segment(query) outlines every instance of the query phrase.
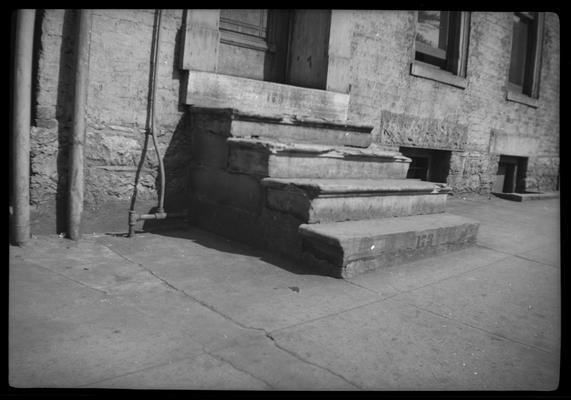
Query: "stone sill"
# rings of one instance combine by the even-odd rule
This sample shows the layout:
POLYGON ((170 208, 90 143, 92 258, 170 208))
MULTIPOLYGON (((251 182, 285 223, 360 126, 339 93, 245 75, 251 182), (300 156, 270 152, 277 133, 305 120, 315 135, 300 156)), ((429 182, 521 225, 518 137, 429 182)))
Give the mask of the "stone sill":
POLYGON ((533 108, 538 108, 539 103, 538 99, 535 99, 531 97, 515 91, 508 89, 506 92, 506 100, 509 101, 517 103, 526 105, 533 108))
POLYGON ((493 192, 491 193, 497 197, 509 200, 522 202, 532 200, 538 200, 553 199, 560 198, 559 192, 537 192, 515 193, 509 193, 493 192))
POLYGON ((348 113, 349 95, 347 94, 264 81, 214 73, 190 70, 187 82, 185 104, 202 108, 219 108, 234 109, 246 114, 270 115, 283 114, 314 120, 346 121, 348 113))
POLYGON ((413 76, 424 78, 432 80, 456 87, 463 89, 466 89, 467 85, 467 79, 453 74, 452 73, 429 65, 421 62, 416 61, 411 63, 411 67, 410 74, 413 76))

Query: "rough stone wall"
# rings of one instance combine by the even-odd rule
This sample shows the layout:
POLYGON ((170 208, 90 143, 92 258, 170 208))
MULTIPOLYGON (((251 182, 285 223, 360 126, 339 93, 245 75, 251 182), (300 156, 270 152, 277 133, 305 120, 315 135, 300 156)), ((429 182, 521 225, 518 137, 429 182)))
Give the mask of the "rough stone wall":
POLYGON ((506 100, 505 95, 511 48, 512 14, 495 12, 472 12, 467 67, 467 87, 463 89, 439 82, 410 75, 410 65, 414 58, 414 37, 416 18, 415 11, 353 11, 346 14, 353 28, 351 40, 351 96, 349 118, 375 125, 376 141, 388 147, 408 146, 452 150, 449 182, 456 191, 489 191, 494 182, 500 153, 504 154, 501 149, 490 149, 491 131, 502 131, 509 142, 516 142, 523 138, 532 138, 541 144, 523 154, 513 154, 529 157, 528 175, 530 184, 537 183, 542 190, 554 190, 558 172, 559 146, 559 17, 551 12, 546 15, 540 86, 539 106, 534 108, 506 100))
MULTIPOLYGON (((559 168, 559 17, 554 14, 546 14, 539 105, 537 109, 505 100, 505 87, 511 47, 511 13, 472 12, 466 90, 410 75, 410 64, 413 59, 416 17, 413 11, 346 11, 352 26, 350 76, 350 119, 375 126, 375 141, 390 147, 407 146, 452 150, 449 182, 455 190, 487 191, 493 184, 500 152, 492 148, 491 131, 500 132, 509 143, 526 138, 538 141, 527 154, 515 154, 529 157, 527 183, 531 190, 555 190, 559 168)), ((154 10, 94 10, 91 40, 87 108, 87 138, 85 151, 86 209, 113 200, 128 201, 132 194, 136 170, 144 143, 154 16, 154 10)), ((45 10, 38 13, 34 92, 31 164, 31 202, 38 209, 65 210, 68 138, 70 133, 74 78, 76 13, 71 10, 45 10)), ((188 123, 179 104, 185 77, 178 67, 183 10, 163 10, 157 92, 158 138, 167 173, 167 206, 178 207, 182 201, 186 184, 183 179, 191 154, 189 139, 184 133, 188 123)), ((149 140, 147 159, 139 183, 138 200, 154 200, 157 196, 157 158, 149 140)))
MULTIPOLYGON (((88 210, 110 200, 129 200, 132 194, 136 170, 145 140, 154 14, 154 10, 93 10, 87 106, 87 126, 85 152, 85 205, 88 210)), ((49 208, 64 209, 67 166, 67 144, 70 133, 75 55, 76 12, 69 10, 44 10, 38 12, 39 47, 36 52, 32 138, 31 167, 31 202, 38 210, 49 208)), ((178 102, 182 76, 178 68, 178 53, 183 10, 163 10, 157 79, 156 110, 159 124, 157 132, 160 151, 164 158, 167 175, 167 205, 175 206, 180 197, 181 176, 187 165, 185 146, 190 146, 184 134, 187 123, 178 102)), ((145 162, 139 183, 137 199, 148 200, 157 198, 158 162, 150 139, 145 162)))

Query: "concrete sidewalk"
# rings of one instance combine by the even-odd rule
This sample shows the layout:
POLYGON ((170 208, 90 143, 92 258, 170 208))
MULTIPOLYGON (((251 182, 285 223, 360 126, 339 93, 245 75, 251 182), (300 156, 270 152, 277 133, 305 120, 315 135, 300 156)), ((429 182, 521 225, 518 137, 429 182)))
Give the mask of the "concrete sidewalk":
POLYGON ((559 365, 561 316, 559 199, 517 203, 502 199, 474 196, 466 199, 450 198, 446 211, 482 221, 477 246, 438 257, 375 271, 347 281, 315 275, 271 255, 194 228, 143 233, 132 239, 110 234, 92 234, 77 242, 50 236, 37 237, 23 248, 10 247, 9 383, 16 388, 244 389, 335 390, 555 390, 559 383, 559 365))

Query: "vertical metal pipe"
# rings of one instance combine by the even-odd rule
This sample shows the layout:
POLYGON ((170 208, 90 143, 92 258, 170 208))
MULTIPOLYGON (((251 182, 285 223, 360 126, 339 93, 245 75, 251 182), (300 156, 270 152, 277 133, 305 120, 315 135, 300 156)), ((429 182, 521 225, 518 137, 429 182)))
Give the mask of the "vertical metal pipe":
POLYGON ((80 236, 81 215, 83 210, 84 180, 83 172, 84 164, 84 159, 83 155, 85 139, 85 117, 88 83, 89 50, 91 25, 91 10, 80 10, 78 17, 75 78, 72 135, 70 146, 69 162, 68 189, 68 216, 67 220, 68 226, 68 237, 74 240, 78 240, 80 236))
POLYGON ((15 61, 14 70, 13 119, 13 169, 14 173, 13 180, 13 242, 18 245, 25 244, 30 238, 29 177, 30 163, 30 131, 31 109, 31 82, 34 32, 35 10, 18 10, 16 18, 15 61))
POLYGON ((157 74, 159 66, 159 57, 161 46, 160 41, 162 9, 157 9, 157 27, 154 59, 153 82, 152 112, 151 123, 152 125, 151 130, 152 138, 159 166, 160 186, 159 197, 157 209, 158 214, 164 212, 165 184, 165 171, 164 164, 161 153, 159 151, 156 137, 158 129, 158 120, 156 116, 156 102, 157 74))

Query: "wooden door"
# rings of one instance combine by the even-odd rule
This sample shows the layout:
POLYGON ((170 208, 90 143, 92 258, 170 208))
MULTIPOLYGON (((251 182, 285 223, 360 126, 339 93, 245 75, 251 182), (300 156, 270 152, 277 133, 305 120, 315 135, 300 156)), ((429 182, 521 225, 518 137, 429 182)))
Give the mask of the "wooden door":
POLYGON ((277 82, 284 82, 289 34, 289 10, 243 9, 221 9, 220 14, 220 41, 218 61, 218 73, 255 79, 277 82))
POLYGON ((327 76, 329 38, 331 19, 331 10, 295 10, 292 20, 291 27, 289 51, 289 63, 287 71, 286 81, 288 84, 310 88, 325 89, 327 76))
POLYGON ((506 170, 504 183, 503 190, 504 193, 514 193, 515 191, 516 180, 517 170, 517 164, 507 163, 505 165, 505 170, 506 170))
POLYGON ((326 86, 328 63, 329 38, 331 22, 331 10, 264 10, 226 9, 220 11, 220 41, 217 73, 325 90, 326 86))
POLYGON ((503 191, 505 179, 506 170, 505 165, 504 163, 499 163, 498 170, 496 177, 495 184, 494 182, 493 192, 500 193, 504 192, 503 191))

